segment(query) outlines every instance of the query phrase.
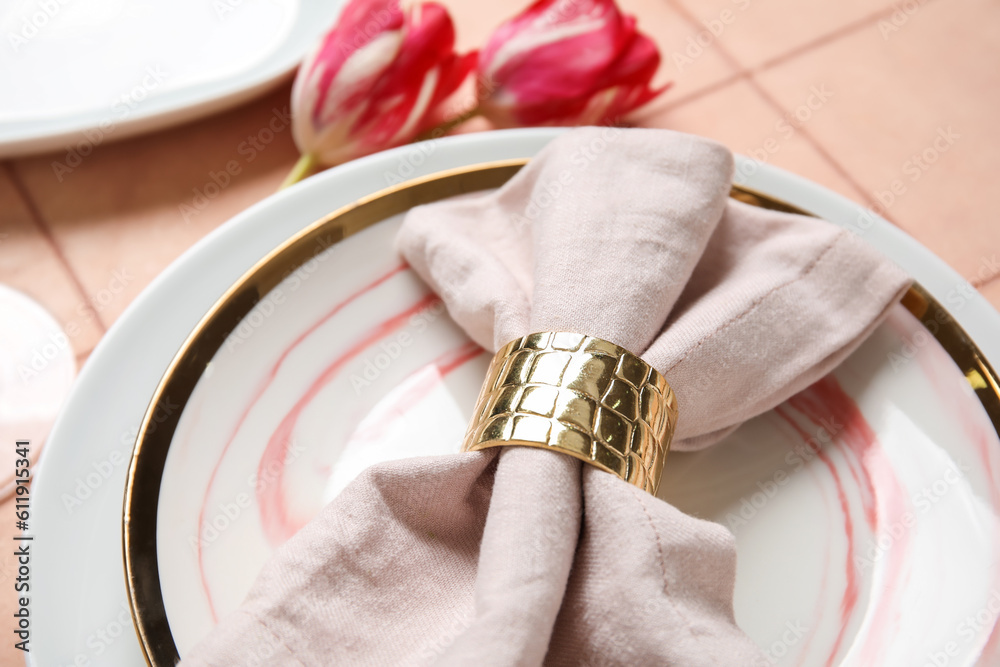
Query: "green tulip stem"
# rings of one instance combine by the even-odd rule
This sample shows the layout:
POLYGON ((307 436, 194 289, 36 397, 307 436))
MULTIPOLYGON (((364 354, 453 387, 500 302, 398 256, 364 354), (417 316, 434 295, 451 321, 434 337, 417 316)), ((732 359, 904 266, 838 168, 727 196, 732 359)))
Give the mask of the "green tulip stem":
POLYGON ((301 156, 291 171, 279 187, 280 191, 300 181, 314 173, 320 165, 315 155, 310 153, 301 156))
MULTIPOLYGON (((302 155, 278 189, 282 190, 296 183, 313 174, 322 166, 314 154, 309 153, 302 155)), ((441 137, 463 123, 481 114, 481 109, 476 106, 420 134, 414 141, 422 141, 441 137)))

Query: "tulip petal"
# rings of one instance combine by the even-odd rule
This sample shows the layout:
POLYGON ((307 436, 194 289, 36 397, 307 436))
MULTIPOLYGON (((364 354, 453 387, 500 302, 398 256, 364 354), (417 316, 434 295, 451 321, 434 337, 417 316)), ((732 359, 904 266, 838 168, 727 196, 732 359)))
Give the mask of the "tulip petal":
POLYGON ((617 57, 621 45, 622 17, 613 2, 595 2, 561 3, 548 0, 532 6, 531 21, 517 19, 501 27, 491 38, 480 56, 480 72, 485 80, 495 82, 500 95, 513 96, 520 103, 528 105, 555 98, 570 99, 584 95, 591 90, 609 64, 617 57), (561 9, 563 4, 568 4, 573 11, 561 9))
POLYGON ((665 88, 652 90, 650 83, 659 65, 660 55, 654 42, 637 31, 634 17, 622 15, 613 0, 539 0, 523 12, 499 27, 491 36, 478 58, 479 79, 478 87, 484 114, 498 126, 570 124, 612 122, 662 93, 665 88))
POLYGON ((325 99, 329 88, 340 70, 356 52, 363 49, 386 32, 398 31, 403 27, 404 17, 400 9, 398 0, 352 0, 345 7, 337 24, 326 36, 310 65, 321 67, 323 74, 316 83, 319 99, 325 99))
POLYGON ((434 119, 438 105, 458 88, 473 68, 475 53, 459 57, 454 52, 454 27, 444 7, 435 3, 421 4, 402 10, 398 0, 352 0, 345 9, 340 21, 325 37, 300 68, 292 91, 293 133, 301 152, 315 155, 324 164, 334 164, 413 140, 434 119))
POLYGON ((358 124, 368 126, 369 131, 365 133, 370 140, 381 145, 391 145, 412 139, 422 128, 422 120, 433 100, 440 76, 437 71, 439 63, 453 57, 454 30, 450 17, 442 6, 431 3, 414 8, 398 58, 379 80, 372 91, 372 97, 380 102, 369 106, 366 112, 359 119, 358 124), (433 80, 427 80, 433 71, 433 80))

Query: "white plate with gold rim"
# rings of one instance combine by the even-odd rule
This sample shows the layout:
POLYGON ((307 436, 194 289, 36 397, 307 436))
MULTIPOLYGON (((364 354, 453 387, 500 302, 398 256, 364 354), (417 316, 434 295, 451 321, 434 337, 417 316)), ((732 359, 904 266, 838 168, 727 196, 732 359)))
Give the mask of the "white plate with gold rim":
MULTIPOLYGON (((76 511, 75 521, 66 517, 67 511, 60 503, 60 494, 73 488, 74 476, 86 470, 89 462, 123 449, 121 442, 127 442, 170 359, 200 318, 236 279, 258 259, 312 221, 362 195, 378 190, 389 181, 478 162, 531 155, 554 135, 557 130, 523 130, 449 139, 431 145, 399 149, 365 159, 321 175, 252 209, 210 236, 169 270, 132 307, 106 339, 83 374, 76 394, 54 434, 50 447, 64 456, 49 470, 43 468, 36 504, 36 523, 51 536, 60 528, 69 532, 61 541, 64 547, 74 548, 83 555, 71 564, 54 557, 42 558, 39 566, 54 585, 62 585, 70 600, 77 601, 66 609, 56 609, 51 589, 40 592, 37 616, 40 635, 61 628, 75 644, 67 643, 61 653, 50 644, 45 644, 52 657, 67 662, 78 652, 86 650, 87 630, 100 626, 103 612, 112 623, 119 613, 125 590, 122 581, 114 582, 114 576, 121 577, 121 568, 107 557, 113 552, 102 540, 88 547, 85 534, 111 539, 119 533, 109 514, 121 495, 115 497, 115 486, 120 490, 124 483, 122 466, 117 466, 107 485, 94 490, 91 499, 76 511), (81 393, 83 387, 105 386, 117 374, 129 386, 120 390, 114 407, 89 401, 81 393), (89 453, 71 452, 68 442, 70 428, 99 444, 87 448, 89 453), (92 595, 99 614, 80 618, 88 595, 92 595), (145 356, 144 362, 123 375, 116 364, 125 361, 135 363, 145 356), (90 581, 80 581, 80 566, 87 567, 93 574, 90 581), (196 279, 203 287, 198 291, 189 291, 196 279), (100 586, 103 594, 95 595, 94 586, 100 586), (169 310, 172 321, 162 314, 169 310)), ((803 577, 791 577, 797 570, 788 568, 795 551, 784 550, 783 570, 771 570, 770 575, 748 578, 742 560, 737 601, 739 619, 745 628, 777 657, 789 661, 787 656, 802 655, 812 664, 816 656, 832 651, 850 665, 871 656, 867 637, 876 636, 881 628, 868 622, 881 617, 873 610, 871 590, 886 591, 887 566, 898 561, 874 552, 871 567, 856 567, 857 573, 850 576, 845 568, 839 576, 829 569, 829 588, 840 592, 851 591, 854 602, 850 623, 841 623, 835 615, 821 614, 807 617, 805 609, 816 597, 806 583, 821 581, 815 576, 825 550, 807 542, 801 542, 806 548, 798 556, 813 569, 799 567, 803 577), (766 614, 748 613, 746 609, 756 609, 765 599, 777 610, 803 610, 797 618, 778 619, 770 611, 766 614), (812 638, 807 645, 804 634, 796 635, 806 624, 812 638)), ((830 467, 817 455, 802 463, 777 461, 775 466, 762 473, 762 487, 731 486, 714 492, 708 502, 683 487, 684 479, 674 478, 675 501, 689 511, 700 506, 703 512, 714 511, 724 521, 743 512, 746 525, 732 521, 740 540, 741 554, 749 548, 760 548, 782 531, 790 533, 789 525, 767 518, 803 512, 813 519, 812 531, 830 525, 836 519, 839 494, 831 473, 826 480, 814 486, 811 496, 788 491, 803 479, 824 469, 848 473, 857 469, 858 458, 851 455, 854 449, 846 446, 830 457, 830 467), (774 476, 783 465, 788 467, 789 482, 774 476), (790 503, 791 498, 811 498, 810 503, 790 503), (768 490, 779 487, 781 491, 768 498, 768 490)), ((875 337, 865 348, 871 356, 856 355, 859 366, 852 369, 850 362, 836 379, 841 391, 851 396, 867 423, 883 429, 889 418, 882 414, 868 414, 858 386, 869 387, 871 392, 888 391, 904 415, 918 424, 917 432, 929 433, 927 451, 943 451, 944 459, 962 460, 968 453, 960 443, 950 449, 939 441, 943 436, 918 418, 932 419, 934 412, 925 402, 932 399, 929 391, 916 391, 921 385, 914 382, 912 395, 900 395, 879 377, 871 377, 871 369, 879 367, 887 345, 897 350, 901 341, 917 338, 914 321, 901 311, 884 330, 886 338, 875 337)), ((928 253, 898 231, 879 221, 866 228, 866 236, 907 268, 940 299, 961 282, 928 253)), ((848 224, 857 220, 859 209, 848 202, 819 188, 772 169, 761 167, 750 178, 751 185, 834 220, 848 224)), ((785 415, 767 416, 742 429, 752 436, 756 429, 774 435, 772 442, 794 442, 800 429, 820 429, 813 421, 823 419, 806 403, 788 407, 785 415)), ((879 523, 878 516, 897 517, 890 506, 879 515, 879 498, 863 495, 864 484, 842 488, 849 516, 858 511, 865 519, 874 512, 874 523, 858 522, 855 544, 863 545, 873 537, 877 548, 880 527, 890 528, 894 521, 879 523)), ((364 312, 398 313, 407 300, 422 299, 421 286, 404 272, 395 273, 380 284, 379 301, 368 304, 364 312)), ((975 338, 979 335, 987 356, 991 355, 985 333, 999 330, 996 313, 976 295, 972 295, 958 314, 960 320, 975 338)), ((308 517, 323 499, 328 485, 331 493, 340 483, 320 465, 318 480, 302 495, 285 496, 282 501, 298 522, 308 517)), ((961 396, 962 404, 975 409, 977 432, 995 438, 969 386, 956 367, 943 365, 952 372, 944 386, 952 388, 950 395, 961 396)), ((989 491, 993 486, 992 476, 959 470, 962 474, 962 493, 947 494, 951 501, 972 500, 990 503, 989 491)), ((251 556, 251 564, 225 583, 215 586, 222 594, 212 605, 218 604, 217 613, 234 604, 252 575, 254 563, 265 551, 259 550, 251 556)), ((411 368, 400 363, 390 365, 388 373, 412 375, 410 371, 425 367, 444 353, 413 344, 407 347, 407 357, 417 365, 411 368), (422 356, 409 354, 419 351, 422 356)), ((391 234, 386 225, 378 225, 349 238, 348 242, 384 244, 391 234)), ((673 458, 672 469, 680 472, 690 467, 719 466, 709 454, 673 458)), ((438 332, 424 340, 449 340, 460 347, 460 339, 443 317, 438 317, 427 327, 438 332)), ((974 558, 964 570, 966 581, 957 581, 948 590, 965 591, 965 585, 982 583, 978 573, 986 566, 974 558)), ((392 408, 389 393, 383 393, 378 401, 372 392, 373 405, 357 419, 351 432, 365 431, 365 416, 378 413, 378 406, 392 408)), ((306 408, 297 413, 322 433, 328 432, 330 424, 320 410, 306 408)), ((133 639, 123 637, 105 650, 122 658, 139 655, 133 639)), ((752 455, 759 438, 735 438, 729 449, 732 460, 739 460, 740 451, 752 455)), ((332 246, 327 252, 346 261, 361 249, 344 243, 332 246)), ((263 342, 270 334, 260 335, 265 328, 259 326, 245 344, 231 348, 234 353, 263 342)), ((239 466, 251 461, 250 468, 259 471, 261 460, 248 456, 236 462, 236 475, 227 479, 246 481, 239 466)), ((965 517, 990 531, 991 513, 972 512, 965 517)), ((224 378, 237 367, 220 358, 212 377, 224 378)), ((242 514, 250 506, 238 501, 238 491, 233 497, 243 517, 236 522, 253 528, 252 514, 242 514)), ((923 373, 922 363, 914 361, 894 375, 906 378, 908 372, 923 373)), ((160 416, 180 410, 170 400, 159 402, 160 416)), ((939 349, 929 341, 916 347, 917 358, 939 349)), ((178 637, 188 644, 196 638, 196 631, 184 630, 178 625, 178 637)), ((896 463, 900 451, 879 448, 882 458, 896 463)), ((961 647, 966 659, 978 648, 979 638, 961 647)), ((308 469, 309 456, 302 456, 287 463, 308 469)), ((235 540, 241 529, 230 528, 222 532, 226 540, 235 540)), ((390 271, 390 263, 375 262, 369 271, 390 271)), ((261 419, 280 422, 284 419, 279 411, 269 416, 261 413, 261 419)), ((221 506, 225 509, 227 496, 234 486, 220 490, 221 506)), ((223 554, 224 541, 220 536, 210 546, 223 554)), ((931 634, 926 637, 932 654, 939 636, 931 634)), ((276 535, 265 530, 259 533, 265 544, 276 535)), ((916 483, 925 478, 915 473, 903 481, 916 483)), ((330 262, 318 262, 317 272, 336 265, 330 262)), ((308 295, 308 280, 294 294, 308 295)), ((191 597, 193 617, 198 617, 197 600, 191 597)), ((810 527, 795 526, 795 532, 807 535, 810 527)), ((919 542, 919 531, 910 530, 911 542, 919 542)), ((183 558, 171 557, 170 564, 183 566, 183 558)), ((365 363, 347 375, 364 374, 365 363)), ((461 366, 471 372, 475 358, 461 366)), ((163 488, 166 494, 171 484, 169 473, 163 488)), ((171 618, 169 608, 167 614, 173 624, 180 623, 176 614, 171 618)), ((358 272, 356 278, 363 287, 365 276, 358 272)), ((971 553, 977 558, 984 553, 974 548, 971 553)), ((261 372, 260 367, 246 369, 247 373, 261 372)), ((170 583, 191 580, 183 575, 170 583)), ((947 600, 937 606, 942 609, 949 608, 947 600)), ((380 275, 367 275, 370 284, 380 275)), ((377 367, 377 353, 369 359, 377 367)), ((343 290, 348 290, 350 280, 344 280, 343 290)), ((195 414, 185 408, 180 416, 195 414)), ((291 334, 275 331, 277 338, 291 334)), ((845 428, 843 434, 853 433, 852 428, 845 428)), ((987 447, 987 462, 993 450, 987 447)), ((266 423, 259 431, 269 432, 266 423)), ((354 292, 339 295, 342 300, 354 292)), ((903 664, 893 660, 882 664, 903 664)), ((45 460, 55 460, 50 453, 45 460)), ((752 480, 744 476, 741 483, 752 480)), ((439 395, 446 400, 448 392, 439 395)), ((947 359, 938 355, 938 362, 947 359)), ((247 529, 245 537, 254 531, 247 529)))
POLYGON ((13 0, 0 5, 0 33, 4 34, 5 56, 0 61, 0 133, 0 158, 62 149, 66 152, 51 163, 60 181, 101 144, 193 119, 237 105, 275 85, 290 74, 319 36, 333 24, 343 1, 295 0, 177 0, 167 3, 113 0, 13 0))

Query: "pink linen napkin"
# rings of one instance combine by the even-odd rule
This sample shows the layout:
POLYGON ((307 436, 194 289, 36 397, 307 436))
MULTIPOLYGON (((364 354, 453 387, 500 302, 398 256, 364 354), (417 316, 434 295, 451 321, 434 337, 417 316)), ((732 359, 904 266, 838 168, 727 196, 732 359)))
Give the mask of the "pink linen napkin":
MULTIPOLYGON (((735 624, 732 606, 736 554, 732 534, 717 524, 693 518, 614 476, 556 452, 514 446, 499 450, 391 462, 369 468, 270 560, 242 606, 186 657, 183 665, 326 665, 767 665, 771 662, 735 624)), ((728 199, 733 159, 724 147, 704 139, 667 131, 584 128, 562 135, 504 187, 493 193, 416 208, 407 216, 397 246, 412 267, 442 296, 452 317, 482 346, 493 349, 530 332, 562 329, 602 337, 639 354, 663 374, 676 392, 680 414, 673 448, 687 451, 712 444, 747 419, 773 407, 828 373, 866 338, 910 283, 896 266, 845 231, 816 219, 757 209, 728 199)))

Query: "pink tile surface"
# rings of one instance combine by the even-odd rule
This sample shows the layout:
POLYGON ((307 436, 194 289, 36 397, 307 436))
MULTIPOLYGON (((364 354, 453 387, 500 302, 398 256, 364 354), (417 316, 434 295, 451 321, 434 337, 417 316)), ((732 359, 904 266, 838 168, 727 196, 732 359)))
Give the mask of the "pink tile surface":
MULTIPOLYGON (((979 288, 980 293, 992 304, 1000 310, 1000 279, 994 279, 979 288)), ((994 365, 1000 366, 1000 360, 991 360, 994 365)))
POLYGON ((740 79, 718 89, 665 112, 643 116, 643 125, 668 128, 706 136, 722 142, 735 152, 751 157, 758 162, 777 166, 811 179, 852 199, 858 199, 860 193, 850 183, 843 179, 803 136, 802 130, 809 122, 798 121, 770 105, 746 79, 740 79), (739 109, 739 122, 731 122, 734 109, 739 109))
POLYGON ((807 88, 823 85, 833 95, 805 129, 862 188, 869 202, 883 204, 888 216, 970 279, 977 275, 984 254, 1000 251, 1000 226, 996 222, 991 196, 1000 167, 1000 134, 997 129, 996 111, 1000 106, 1000 74, 995 53, 1000 42, 1000 6, 989 0, 958 0, 948 3, 935 2, 924 5, 893 33, 874 24, 756 75, 762 87, 787 109, 799 104, 807 88))
POLYGON ((103 334, 104 330, 89 300, 57 253, 44 231, 35 222, 30 211, 7 171, 0 168, 0 282, 24 293, 38 302, 51 313, 67 333, 73 349, 78 356, 90 352, 103 334))
POLYGON ((229 113, 167 131, 99 147, 70 172, 56 173, 52 163, 67 163, 65 155, 48 155, 18 161, 14 168, 32 196, 43 219, 88 294, 92 296, 99 318, 107 327, 157 274, 201 237, 232 216, 275 191, 297 158, 288 123, 288 87, 282 87, 279 91, 229 113))
MULTIPOLYGON (((640 29, 654 37, 664 57, 657 82, 674 81, 673 89, 635 117, 637 124, 683 130, 716 138, 734 149, 804 176, 865 204, 888 202, 887 215, 969 279, 994 306, 1000 307, 1000 225, 993 210, 995 182, 1000 170, 1000 133, 995 122, 1000 103, 1000 5, 990 0, 848 0, 620 0, 625 10, 638 16, 640 29)), ((269 95, 224 114, 143 137, 99 146, 69 171, 52 163, 68 163, 65 152, 20 159, 0 167, 0 281, 32 295, 70 331, 78 361, 83 362, 104 332, 150 281, 191 245, 227 219, 275 191, 297 157, 288 129, 280 129, 290 90, 286 84, 269 95)), ((445 0, 455 16, 460 47, 472 48, 481 43, 497 23, 527 5, 445 0)), ((0 649, 0 665, 23 664, 23 656, 8 643, 0 649)), ((8 562, 0 558, 0 585, 9 577, 8 562)), ((9 613, 10 596, 0 601, 0 613, 9 613)), ((9 525, 4 523, 0 539, 10 539, 9 525)), ((485 129, 475 121, 462 130, 485 129)))
MULTIPOLYGON (((806 49, 818 42, 829 40, 860 25, 867 25, 891 12, 895 3, 891 0, 843 0, 839 2, 802 2, 798 0, 673 0, 695 23, 698 30, 691 51, 697 52, 696 46, 728 52, 743 68, 754 68, 779 58, 784 58, 806 49)), ((911 0, 915 6, 919 0, 911 0)))
POLYGON ((732 78, 737 72, 737 68, 717 49, 704 49, 691 58, 686 54, 690 41, 695 39, 700 27, 692 24, 676 6, 668 2, 643 0, 621 0, 621 6, 628 12, 637 16, 640 30, 651 36, 659 47, 662 58, 659 74, 654 83, 658 84, 672 82, 672 87, 661 99, 654 102, 646 111, 654 113, 665 106, 673 104, 707 88, 732 78))

